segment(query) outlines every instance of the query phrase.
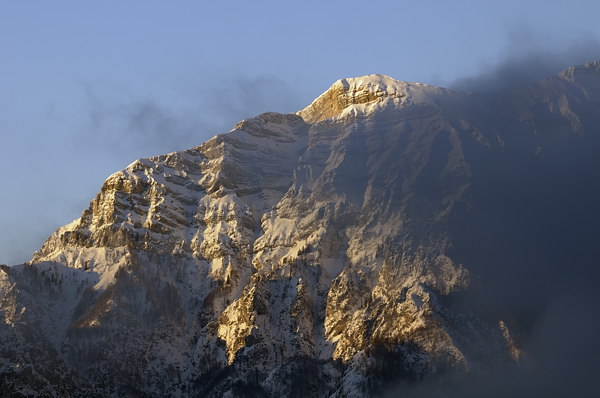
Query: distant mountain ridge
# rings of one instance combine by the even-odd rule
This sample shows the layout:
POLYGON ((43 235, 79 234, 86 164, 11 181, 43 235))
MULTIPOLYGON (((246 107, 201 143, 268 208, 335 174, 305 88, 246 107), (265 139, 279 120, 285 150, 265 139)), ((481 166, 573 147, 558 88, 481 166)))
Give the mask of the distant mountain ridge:
POLYGON ((361 397, 384 393, 398 383, 417 383, 448 371, 468 372, 479 367, 518 362, 528 351, 529 322, 560 286, 557 280, 586 289, 597 274, 600 179, 600 61, 594 61, 512 91, 497 94, 467 93, 375 75, 339 80, 307 107, 295 114, 267 113, 239 122, 231 132, 218 135, 198 147, 137 161, 109 177, 81 217, 52 234, 28 264, 0 268, 0 389, 10 396, 181 396, 361 397))

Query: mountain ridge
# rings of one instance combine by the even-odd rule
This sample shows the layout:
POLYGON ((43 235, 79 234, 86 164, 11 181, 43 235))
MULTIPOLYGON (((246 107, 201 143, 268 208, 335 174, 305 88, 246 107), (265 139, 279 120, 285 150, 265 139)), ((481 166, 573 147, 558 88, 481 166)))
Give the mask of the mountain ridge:
MULTIPOLYGON (((569 185, 575 193, 583 189, 569 178, 572 171, 585 171, 592 182, 593 149, 600 147, 600 137, 594 134, 598 119, 593 111, 600 102, 600 85, 584 71, 599 72, 596 61, 501 96, 471 94, 374 75, 337 81, 311 104, 295 114, 265 113, 238 123, 231 132, 216 136, 196 148, 136 161, 109 177, 82 217, 54 232, 28 264, 0 269, 0 305, 4 319, 0 334, 3 345, 0 384, 17 394, 35 383, 49 395, 72 390, 75 395, 204 396, 293 396, 299 391, 308 396, 363 396, 383 392, 392 382, 422 380, 455 368, 467 371, 482 364, 516 362, 522 350, 512 336, 527 332, 516 320, 503 317, 510 305, 487 314, 468 302, 472 290, 499 277, 496 261, 523 265, 519 232, 537 248, 543 247, 528 234, 541 233, 511 216, 533 211, 548 193, 559 200, 546 205, 552 214, 573 201, 560 190, 569 185), (545 175, 557 176, 558 189, 545 175), (23 353, 41 352, 35 359, 23 353)), ((511 280, 495 284, 498 298, 511 280)), ((531 218, 543 226, 545 212, 531 218)), ((539 273, 540 265, 527 265, 539 273)))

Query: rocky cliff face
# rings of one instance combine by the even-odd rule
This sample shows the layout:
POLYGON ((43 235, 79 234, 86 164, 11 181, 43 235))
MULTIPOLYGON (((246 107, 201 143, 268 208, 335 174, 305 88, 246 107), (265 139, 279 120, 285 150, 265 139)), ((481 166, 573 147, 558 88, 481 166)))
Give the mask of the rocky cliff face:
POLYGON ((376 75, 338 81, 304 110, 290 115, 266 113, 237 124, 233 130, 190 150, 139 160, 109 177, 82 217, 54 232, 29 264, 0 268, 0 386, 11 394, 36 392, 42 395, 123 396, 318 396, 357 397, 383 392, 390 382, 420 380, 449 369, 469 370, 481 364, 517 361, 521 353, 510 332, 521 327, 516 319, 503 319, 507 311, 484 309, 464 298, 488 280, 490 253, 499 260, 513 261, 502 246, 520 241, 504 211, 530 211, 544 195, 562 194, 573 170, 561 173, 561 165, 586 170, 600 144, 596 111, 600 102, 600 78, 597 62, 566 70, 560 75, 503 95, 465 94, 376 75))

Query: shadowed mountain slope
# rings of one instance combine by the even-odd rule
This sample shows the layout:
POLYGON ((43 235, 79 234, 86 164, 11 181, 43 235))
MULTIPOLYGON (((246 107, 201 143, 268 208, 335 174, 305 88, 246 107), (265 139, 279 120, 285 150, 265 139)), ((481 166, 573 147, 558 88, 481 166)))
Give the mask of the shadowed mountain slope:
MULTIPOLYGON (((594 301, 593 285, 598 276, 600 204, 600 63, 594 61, 514 91, 498 94, 465 93, 374 75, 339 81, 298 114, 266 113, 238 123, 233 130, 192 149, 137 161, 109 177, 81 217, 52 234, 28 264, 0 268, 0 387, 10 395, 37 393, 42 396, 308 396, 359 397, 382 393, 400 383, 419 384, 450 371, 469 372, 488 366, 538 366, 540 344, 535 338, 553 304, 578 292, 584 303, 594 301)), ((598 326, 583 315, 574 328, 598 326)))

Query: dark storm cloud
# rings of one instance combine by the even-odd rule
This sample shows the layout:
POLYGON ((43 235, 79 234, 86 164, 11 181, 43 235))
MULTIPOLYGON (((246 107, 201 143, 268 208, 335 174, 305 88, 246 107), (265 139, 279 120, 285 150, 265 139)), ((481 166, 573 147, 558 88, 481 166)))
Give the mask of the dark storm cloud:
MULTIPOLYGON (((600 215, 597 204, 600 199, 600 173, 597 166, 597 150, 600 140, 596 134, 600 119, 591 112, 587 120, 585 144, 572 142, 567 146, 554 148, 555 157, 549 158, 542 164, 536 161, 524 162, 516 157, 510 159, 511 166, 493 164, 487 173, 473 179, 474 194, 478 199, 473 212, 456 225, 454 258, 473 273, 473 289, 453 301, 454 309, 463 313, 473 313, 481 319, 503 319, 524 356, 517 364, 495 364, 471 362, 469 371, 448 372, 416 382, 395 385, 383 396, 416 398, 427 397, 596 397, 600 388, 600 317, 598 307, 600 303, 600 248, 598 244, 600 215)), ((488 92, 508 90, 551 76, 568 67, 600 59, 600 41, 593 37, 585 37, 559 48, 526 31, 512 33, 510 49, 502 61, 475 76, 458 80, 452 86, 462 90, 488 92)), ((552 125, 539 124, 539 134, 551 135, 557 131, 552 125)), ((527 136, 528 132, 517 125, 509 125, 513 133, 527 136)))
POLYGON ((594 60, 600 59, 600 40, 592 36, 582 36, 566 44, 555 45, 550 38, 532 32, 526 29, 522 28, 511 31, 508 35, 509 41, 505 54, 500 61, 493 65, 487 65, 476 75, 458 79, 449 86, 455 89, 464 91, 483 92, 495 92, 509 90, 554 75, 567 67, 582 64, 594 60))
POLYGON ((598 294, 587 291, 576 292, 570 289, 551 301, 536 324, 533 332, 525 343, 527 348, 520 362, 515 364, 483 364, 471 363, 471 369, 466 373, 461 371, 446 373, 421 381, 394 386, 384 396, 388 398, 400 397, 405 398, 478 398, 482 397, 495 398, 513 397, 518 398, 541 397, 588 397, 597 396, 600 386, 598 358, 600 354, 598 335, 600 328, 597 312, 598 294))

